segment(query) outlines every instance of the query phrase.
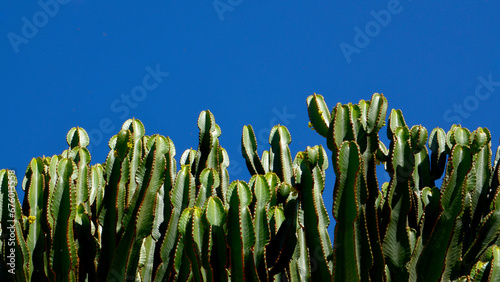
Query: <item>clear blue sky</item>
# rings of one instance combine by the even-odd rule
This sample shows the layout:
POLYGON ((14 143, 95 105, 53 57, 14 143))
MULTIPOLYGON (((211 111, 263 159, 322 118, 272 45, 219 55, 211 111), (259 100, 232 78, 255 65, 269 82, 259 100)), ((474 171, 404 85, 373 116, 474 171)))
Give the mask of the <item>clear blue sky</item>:
MULTIPOLYGON (((16 169, 20 184, 31 157, 59 155, 67 147, 65 137, 70 128, 79 126, 92 133, 92 163, 104 161, 108 151, 107 140, 118 131, 124 120, 134 117, 143 121, 148 135, 158 133, 170 137, 175 143, 179 157, 185 149, 197 147, 197 118, 201 110, 211 109, 222 130, 221 145, 227 149, 231 162, 231 179, 249 179, 239 147, 243 124, 252 124, 258 136, 259 152, 268 147, 266 140, 271 126, 279 123, 287 126, 292 134, 291 155, 317 144, 325 145, 324 139, 308 128, 306 98, 315 92, 324 95, 330 109, 338 102, 347 103, 370 98, 374 92, 383 93, 388 99, 390 108, 402 109, 408 125, 421 124, 430 131, 438 126, 448 130, 454 122, 474 130, 480 126, 491 129, 495 150, 500 136, 499 114, 500 96, 500 3, 496 1, 469 1, 465 3, 418 1, 371 1, 361 4, 354 1, 268 1, 261 3, 247 0, 187 1, 116 1, 112 3, 88 0, 43 0, 38 1, 1 1, 0 6, 0 51, 2 60, 0 117, 3 122, 0 143, 0 168, 16 169)), ((334 174, 330 166, 324 198, 330 212, 334 174)))

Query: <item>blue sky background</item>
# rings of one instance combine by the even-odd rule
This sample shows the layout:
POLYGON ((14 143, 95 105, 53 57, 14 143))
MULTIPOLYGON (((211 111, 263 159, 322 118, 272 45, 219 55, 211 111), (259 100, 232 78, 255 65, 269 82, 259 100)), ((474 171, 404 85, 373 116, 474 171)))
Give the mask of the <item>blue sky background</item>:
MULTIPOLYGON (((144 122, 148 136, 157 133, 170 137, 175 143, 178 159, 184 150, 197 147, 198 130, 196 123, 200 111, 210 108, 222 130, 221 145, 229 152, 231 180, 249 178, 240 149, 242 126, 250 123, 258 135, 259 153, 268 148, 267 137, 272 126, 279 123, 288 126, 292 136, 292 156, 310 146, 325 143, 324 139, 308 128, 306 98, 315 92, 324 95, 330 109, 338 102, 345 103, 368 99, 376 92, 385 94, 391 108, 402 109, 408 125, 421 124, 430 131, 438 126, 448 130, 454 122, 473 130, 480 126, 490 128, 495 151, 500 134, 498 107, 500 100, 500 3, 496 1, 439 2, 423 1, 369 1, 363 4, 352 1, 272 1, 257 3, 248 0, 184 1, 117 1, 112 3, 87 0, 43 0, 37 1, 4 1, 0 3, 1 104, 0 168, 16 169, 20 184, 31 157, 59 155, 67 146, 65 138, 70 127, 81 126, 92 134, 92 163, 104 161, 108 151, 107 140, 118 131, 124 120, 135 117, 144 122), (130 95, 149 73, 148 68, 169 74, 147 82, 151 90, 130 105, 120 101, 122 95, 130 95)), ((334 173, 329 167, 324 198, 329 212, 331 208, 334 173)))

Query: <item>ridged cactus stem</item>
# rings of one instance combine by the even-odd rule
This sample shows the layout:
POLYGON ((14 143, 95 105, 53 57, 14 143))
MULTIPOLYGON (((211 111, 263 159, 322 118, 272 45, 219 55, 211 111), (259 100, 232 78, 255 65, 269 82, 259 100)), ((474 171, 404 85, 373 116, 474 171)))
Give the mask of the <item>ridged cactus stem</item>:
POLYGON ((248 207, 252 201, 252 194, 247 184, 242 181, 232 182, 229 188, 228 197, 230 202, 227 221, 228 229, 228 244, 231 251, 230 257, 231 265, 231 279, 237 281, 243 281, 245 280, 254 281, 258 280, 253 257, 253 247, 255 243, 255 235, 252 220, 252 216, 248 207))
POLYGON ((187 208, 190 202, 192 202, 191 198, 194 197, 195 189, 195 184, 194 177, 191 173, 191 165, 187 164, 186 165, 182 165, 180 170, 177 174, 174 186, 170 194, 170 198, 172 209, 168 224, 160 250, 161 262, 156 271, 155 277, 155 281, 161 281, 168 278, 171 272, 174 271, 174 265, 177 256, 177 261, 182 261, 182 256, 177 254, 175 258, 171 256, 178 253, 176 251, 176 242, 180 241, 177 227, 182 211, 187 208))
POLYGON ((119 203, 123 208, 124 202, 117 202, 120 195, 125 195, 119 191, 121 176, 122 162, 128 150, 128 145, 130 132, 126 130, 121 130, 114 140, 115 145, 111 146, 111 150, 106 161, 105 173, 107 174, 106 181, 105 194, 101 208, 99 211, 99 220, 103 230, 101 241, 102 247, 99 259, 98 272, 98 277, 106 277, 110 271, 111 263, 117 246, 119 241, 117 237, 117 225, 122 223, 117 220, 123 215, 124 209, 119 209, 119 203))
POLYGON ((25 202, 29 207, 28 221, 29 225, 27 241, 28 248, 30 252, 31 261, 30 266, 30 273, 29 277, 32 279, 44 274, 44 269, 43 252, 45 249, 45 235, 42 229, 42 220, 44 208, 44 194, 45 182, 43 172, 44 167, 42 158, 36 158, 31 161, 26 172, 26 175, 23 181, 23 189, 28 192, 26 197, 25 195, 25 202))
POLYGON ((207 205, 205 211, 205 217, 209 227, 208 232, 205 233, 208 240, 207 245, 204 246, 206 249, 204 253, 204 258, 206 258, 207 281, 228 281, 228 274, 226 270, 227 256, 226 238, 223 225, 226 221, 227 216, 222 201, 217 197, 210 197, 207 201, 207 205))
POLYGON ((354 141, 345 141, 340 147, 338 153, 335 157, 334 162, 337 162, 336 173, 337 177, 334 190, 333 215, 336 221, 335 232, 335 240, 333 260, 334 260, 334 281, 358 281, 361 279, 359 270, 360 266, 357 259, 359 247, 356 238, 356 229, 354 225, 355 221, 359 214, 358 192, 360 180, 360 172, 361 156, 358 147, 354 141))
POLYGON ((410 258, 411 253, 409 228, 407 226, 407 215, 412 207, 412 203, 410 185, 410 180, 414 162, 411 148, 409 140, 410 136, 408 127, 397 127, 394 133, 392 143, 390 162, 387 164, 392 167, 393 174, 388 189, 383 213, 385 218, 385 223, 382 228, 386 226, 383 242, 383 250, 390 273, 391 279, 402 280, 407 280, 409 275, 407 271, 406 265, 410 258))
MULTIPOLYGON (((462 210, 464 198, 464 193, 465 183, 472 164, 472 160, 470 150, 467 146, 459 145, 454 145, 447 167, 447 175, 450 175, 443 184, 440 204, 442 211, 437 220, 433 229, 426 242, 419 241, 425 245, 418 257, 418 261, 416 265, 415 280, 427 281, 439 279, 444 268, 444 264, 447 250, 455 224, 455 220, 462 210)), ((424 221, 424 228, 427 223, 424 221)))
POLYGON ((53 273, 56 280, 65 281, 76 281, 76 249, 73 231, 73 222, 76 211, 75 205, 76 197, 76 193, 72 177, 74 162, 70 159, 62 158, 57 165, 57 181, 54 188, 53 197, 50 199, 52 203, 50 211, 50 215, 54 220, 54 224, 51 228, 52 232, 52 246, 50 254, 50 268, 53 273))
POLYGON ((131 204, 134 208, 126 211, 123 218, 123 227, 125 230, 121 238, 112 261, 111 268, 115 272, 113 277, 134 277, 137 271, 137 266, 143 241, 146 237, 150 235, 153 229, 153 224, 155 213, 153 212, 155 207, 156 195, 162 184, 165 176, 165 154, 168 150, 168 146, 165 138, 157 135, 152 138, 152 144, 148 153, 143 159, 136 175, 137 189, 132 197, 131 204))
POLYGON ((256 238, 254 249, 254 260, 260 280, 265 281, 269 279, 265 258, 265 248, 268 244, 270 240, 270 235, 269 224, 267 218, 267 207, 271 199, 271 193, 270 188, 264 176, 262 175, 256 175, 253 184, 252 190, 254 191, 256 199, 256 205, 254 213, 254 227, 256 238))
POLYGON ((312 148, 309 146, 303 154, 303 159, 299 159, 297 170, 300 170, 300 176, 296 180, 297 185, 300 195, 300 206, 303 211, 304 219, 304 226, 307 231, 306 239, 309 252, 309 257, 311 264, 318 266, 311 270, 311 279, 326 279, 331 280, 333 264, 333 252, 330 238, 327 232, 327 229, 330 222, 327 211, 324 205, 322 194, 324 187, 324 171, 327 167, 327 160, 326 153, 320 145, 312 148))

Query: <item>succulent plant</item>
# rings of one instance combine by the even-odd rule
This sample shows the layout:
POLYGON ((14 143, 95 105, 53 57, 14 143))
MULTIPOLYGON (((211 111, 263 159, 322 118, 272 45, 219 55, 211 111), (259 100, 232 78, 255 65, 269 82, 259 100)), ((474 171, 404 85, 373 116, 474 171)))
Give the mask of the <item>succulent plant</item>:
POLYGON ((229 181, 229 155, 219 142, 221 131, 211 111, 203 111, 198 118, 199 138, 198 148, 185 150, 176 161, 176 147, 170 138, 159 135, 146 135, 144 126, 138 119, 129 119, 109 142, 110 151, 104 163, 91 165, 88 134, 81 128, 72 128, 67 135, 68 149, 53 157, 34 158, 28 165, 22 183, 25 196, 22 206, 15 190, 17 179, 12 170, 0 170, 0 281, 125 281, 129 280, 152 281, 272 281, 276 280, 299 281, 317 280, 354 281, 421 281, 456 280, 495 281, 499 279, 500 184, 499 148, 492 166, 491 135, 487 129, 479 128, 472 132, 456 124, 447 132, 437 127, 429 133, 422 125, 407 126, 400 110, 390 110, 387 124, 388 147, 379 138, 379 131, 385 126, 388 104, 383 94, 374 94, 369 101, 362 100, 357 104, 338 104, 330 111, 323 96, 315 94, 307 98, 310 126, 326 139, 326 146, 331 152, 331 161, 322 145, 307 147, 293 158, 290 150, 291 134, 285 126, 277 125, 271 129, 268 148, 259 156, 254 130, 249 124, 243 127, 241 147, 251 178, 247 181, 239 180, 229 181), (322 199, 330 163, 335 176, 332 213, 335 224, 333 244, 327 230, 332 218, 322 199), (391 181, 379 183, 377 176, 385 172, 391 181), (434 184, 443 177, 441 188, 434 184))

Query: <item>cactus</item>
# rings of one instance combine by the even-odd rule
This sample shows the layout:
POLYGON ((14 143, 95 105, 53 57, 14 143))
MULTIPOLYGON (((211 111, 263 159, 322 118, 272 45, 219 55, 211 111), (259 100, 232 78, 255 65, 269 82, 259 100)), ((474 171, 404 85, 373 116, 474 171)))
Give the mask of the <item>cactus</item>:
MULTIPOLYGON (((324 137, 332 154, 333 164, 337 178, 334 189, 333 215, 337 221, 334 245, 334 280, 421 281, 482 279, 496 277, 498 270, 494 260, 499 240, 500 228, 497 218, 498 181, 499 167, 498 161, 491 167, 491 136, 487 129, 479 128, 472 133, 458 125, 453 125, 447 133, 441 128, 433 129, 429 137, 426 129, 422 125, 408 127, 400 110, 391 110, 386 133, 391 142, 388 150, 379 140, 377 133, 384 124, 387 104, 382 94, 374 94, 370 102, 362 100, 357 104, 337 105, 332 112, 326 136, 324 126, 328 113, 323 113, 326 105, 322 96, 316 94, 307 98, 311 125, 324 137), (382 163, 391 180, 378 189, 376 163, 382 163), (435 187, 435 182, 445 173, 441 188, 435 187), (320 109, 318 100, 323 104, 320 109)), ((500 154, 497 150, 497 161, 500 154)))
POLYGON ((322 145, 307 147, 293 158, 290 150, 291 134, 285 126, 277 125, 270 130, 269 145, 260 155, 252 125, 244 125, 241 140, 242 154, 252 177, 247 181, 229 179, 229 156, 220 143, 221 130, 210 110, 202 111, 198 119, 199 137, 197 148, 185 150, 177 161, 175 144, 170 138, 159 135, 147 135, 143 124, 138 119, 128 119, 108 143, 110 150, 105 163, 91 165, 88 134, 81 128, 71 128, 66 137, 68 148, 59 155, 35 158, 28 165, 22 183, 25 197, 21 206, 15 190, 17 179, 11 170, 0 170, 0 281, 56 280, 67 281, 162 281, 166 280, 221 281, 306 281, 310 280, 373 281, 499 280, 500 274, 500 147, 492 164, 491 134, 485 127, 472 131, 454 124, 447 133, 439 127, 429 132, 421 125, 407 126, 401 110, 389 110, 385 96, 376 93, 368 101, 362 100, 357 104, 338 104, 330 111, 323 96, 315 93, 306 99, 311 127, 326 139, 326 146, 332 153, 331 163, 322 145), (331 218, 322 198, 330 163, 335 177, 331 215, 336 222, 333 244, 327 231, 331 218), (387 116, 388 147, 379 140, 379 133, 385 125, 387 116), (377 174, 386 172, 391 181, 379 184, 377 174), (442 185, 439 189, 434 183, 443 177, 442 185))

